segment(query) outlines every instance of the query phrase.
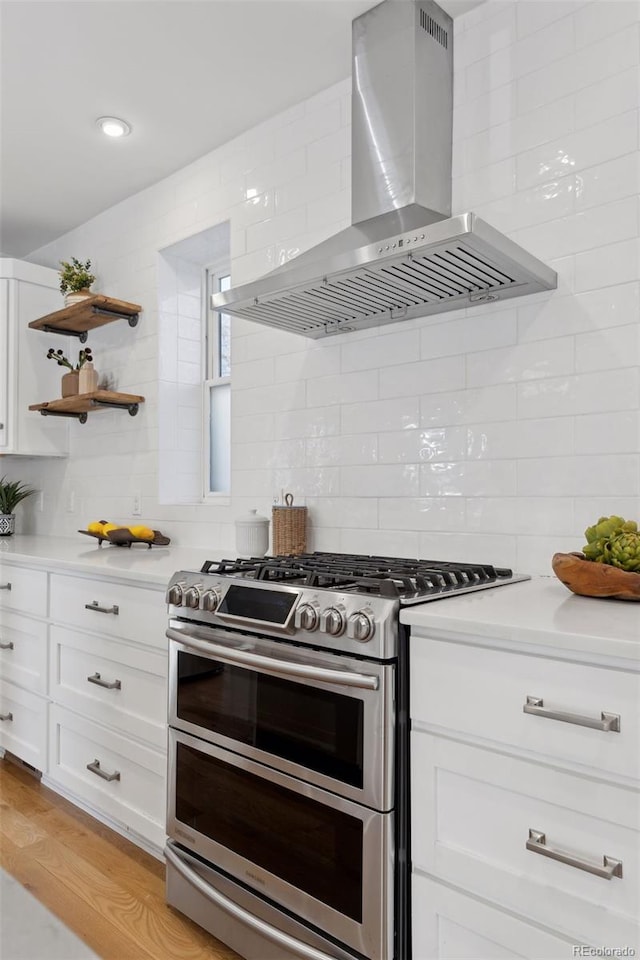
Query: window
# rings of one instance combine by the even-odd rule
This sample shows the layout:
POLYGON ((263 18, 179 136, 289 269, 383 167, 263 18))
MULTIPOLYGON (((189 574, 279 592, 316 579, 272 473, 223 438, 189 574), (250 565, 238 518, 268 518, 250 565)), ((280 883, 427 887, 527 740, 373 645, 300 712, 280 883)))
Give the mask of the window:
POLYGON ((206 270, 205 297, 206 325, 206 370, 204 388, 205 426, 204 496, 228 495, 230 491, 230 466, 231 348, 230 316, 214 311, 210 305, 210 295, 230 288, 230 276, 228 271, 211 267, 206 270))

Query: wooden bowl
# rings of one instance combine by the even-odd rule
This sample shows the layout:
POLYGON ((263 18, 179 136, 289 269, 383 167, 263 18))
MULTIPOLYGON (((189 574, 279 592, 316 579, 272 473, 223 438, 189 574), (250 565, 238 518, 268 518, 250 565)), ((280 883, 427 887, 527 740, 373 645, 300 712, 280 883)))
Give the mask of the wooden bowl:
POLYGON ((640 601, 640 573, 624 571, 607 564, 598 563, 588 560, 580 553, 555 553, 552 559, 552 568, 559 580, 573 593, 583 596, 640 601))

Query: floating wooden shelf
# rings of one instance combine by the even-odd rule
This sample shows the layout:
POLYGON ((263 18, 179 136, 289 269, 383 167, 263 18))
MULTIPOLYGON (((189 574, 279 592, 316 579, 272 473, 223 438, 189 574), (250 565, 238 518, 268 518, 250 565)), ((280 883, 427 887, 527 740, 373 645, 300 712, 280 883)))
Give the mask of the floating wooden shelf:
POLYGON ((136 304, 100 295, 94 295, 82 301, 30 322, 29 327, 50 333, 77 336, 83 344, 87 341, 88 331, 119 319, 127 319, 130 327, 137 326, 141 306, 136 304))
POLYGON ((82 424, 86 422, 88 413, 104 408, 116 408, 127 409, 131 416, 135 416, 138 411, 139 404, 144 402, 145 397, 141 396, 102 390, 98 390, 91 393, 82 394, 28 406, 31 411, 39 411, 44 416, 53 416, 77 418, 82 424))

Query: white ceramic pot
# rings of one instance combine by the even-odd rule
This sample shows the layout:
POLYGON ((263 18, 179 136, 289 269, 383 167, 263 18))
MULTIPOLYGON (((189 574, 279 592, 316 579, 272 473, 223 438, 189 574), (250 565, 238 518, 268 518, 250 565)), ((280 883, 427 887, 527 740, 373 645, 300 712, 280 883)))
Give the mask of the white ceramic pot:
POLYGON ((269 545, 269 519, 258 514, 256 509, 252 509, 245 515, 235 520, 236 539, 236 547, 239 557, 263 557, 267 553, 269 545))
POLYGON ((87 299, 94 295, 89 288, 82 288, 84 289, 74 292, 65 293, 64 298, 65 306, 68 307, 87 299))

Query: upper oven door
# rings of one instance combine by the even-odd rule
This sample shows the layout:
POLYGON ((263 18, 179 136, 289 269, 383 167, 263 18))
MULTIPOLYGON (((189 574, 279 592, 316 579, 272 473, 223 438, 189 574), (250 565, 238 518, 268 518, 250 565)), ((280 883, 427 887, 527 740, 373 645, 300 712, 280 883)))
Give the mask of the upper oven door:
POLYGON ((328 654, 262 638, 172 621, 166 635, 170 638, 169 702, 169 725, 227 748, 382 812, 393 808, 394 718, 395 665, 328 654))

